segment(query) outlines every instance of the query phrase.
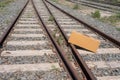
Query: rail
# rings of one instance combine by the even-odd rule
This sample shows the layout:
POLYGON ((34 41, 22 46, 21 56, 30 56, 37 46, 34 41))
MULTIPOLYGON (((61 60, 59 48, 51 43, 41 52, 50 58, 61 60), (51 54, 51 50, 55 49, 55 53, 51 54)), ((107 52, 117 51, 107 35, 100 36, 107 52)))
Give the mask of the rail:
POLYGON ((27 1, 23 7, 19 12, 17 16, 12 20, 11 19, 12 22, 11 23, 5 31, 0 39, 0 47, 2 47, 5 40, 12 29, 15 24, 22 13, 27 5, 29 1, 30 0, 27 0, 27 1))

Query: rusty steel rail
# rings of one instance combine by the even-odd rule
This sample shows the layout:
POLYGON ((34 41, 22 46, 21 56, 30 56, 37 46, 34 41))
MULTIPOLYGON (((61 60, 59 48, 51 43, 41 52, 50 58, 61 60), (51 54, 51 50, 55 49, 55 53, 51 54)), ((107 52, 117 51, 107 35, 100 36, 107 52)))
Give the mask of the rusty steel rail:
POLYGON ((79 66, 82 70, 82 71, 84 74, 87 80, 96 80, 95 76, 93 74, 90 70, 85 62, 82 58, 79 53, 76 49, 74 45, 68 43, 68 38, 64 31, 60 25, 57 20, 52 13, 48 7, 44 0, 42 0, 44 3, 46 7, 50 14, 51 15, 52 15, 54 20, 56 24, 60 30, 67 44, 68 45, 69 45, 77 62, 78 62, 79 66))
POLYGON ((120 47, 120 41, 119 41, 114 38, 103 32, 98 29, 94 28, 94 26, 87 23, 77 18, 63 10, 56 6, 52 3, 47 0, 44 0, 47 2, 62 12, 66 14, 79 22, 85 25, 86 25, 86 27, 97 33, 103 37, 107 39, 118 47, 120 47))
POLYGON ((92 2, 101 3, 101 4, 109 4, 109 5, 118 6, 120 7, 120 2, 117 2, 117 3, 113 3, 109 1, 109 2, 107 0, 105 1, 103 0, 103 1, 100 1, 100 0, 92 0, 92 1, 91 0, 88 0, 92 2), (106 2, 107 1, 107 2, 106 2))
POLYGON ((35 10, 37 14, 37 17, 38 15, 40 22, 41 20, 42 25, 45 30, 53 45, 57 51, 58 54, 65 66, 68 72, 72 79, 73 80, 82 80, 79 76, 77 72, 73 67, 69 60, 67 58, 65 54, 67 54, 63 51, 62 50, 55 40, 54 39, 51 33, 53 32, 48 28, 47 27, 41 17, 37 9, 36 8, 35 4, 34 4, 33 0, 32 1, 32 3, 35 10))
POLYGON ((15 24, 22 13, 27 5, 29 1, 30 0, 27 0, 27 1, 21 10, 20 10, 18 15, 13 19, 11 23, 5 31, 0 39, 0 47, 2 47, 4 42, 12 29, 15 24))
POLYGON ((82 1, 78 0, 79 1, 75 1, 69 0, 74 3, 79 3, 77 4, 81 3, 83 5, 91 7, 102 10, 111 12, 115 13, 119 13, 120 11, 119 12, 120 8, 118 6, 108 5, 100 3, 97 3, 93 1, 88 1, 90 2, 86 1, 82 1))

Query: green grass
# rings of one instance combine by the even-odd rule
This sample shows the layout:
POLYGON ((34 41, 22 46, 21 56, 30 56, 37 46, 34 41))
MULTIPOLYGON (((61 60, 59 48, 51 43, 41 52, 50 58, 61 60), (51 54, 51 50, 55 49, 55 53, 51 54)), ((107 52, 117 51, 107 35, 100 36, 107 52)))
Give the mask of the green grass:
POLYGON ((14 1, 15 0, 4 0, 0 2, 0 8, 2 8, 9 4, 10 3, 14 1))
MULTIPOLYGON (((120 13, 117 13, 108 17, 104 16, 106 17, 101 17, 101 15, 99 11, 97 9, 95 12, 91 13, 91 15, 92 17, 97 19, 103 22, 110 24, 114 26, 116 26, 117 23, 120 22, 120 13)), ((120 28, 115 28, 119 31, 120 31, 120 28)))
POLYGON ((51 66, 52 70, 59 71, 61 70, 54 65, 53 65, 51 66))
POLYGON ((73 9, 77 9, 75 10, 79 9, 79 5, 77 4, 76 3, 73 7, 73 9))
POLYGON ((58 0, 52 0, 53 2, 57 2, 58 4, 58 0))
POLYGON ((60 35, 57 40, 57 42, 59 45, 63 44, 63 37, 60 35))
POLYGON ((120 0, 117 0, 117 2, 120 2, 120 0))
POLYGON ((114 25, 119 22, 120 22, 120 13, 118 13, 116 14, 108 17, 104 17, 100 19, 101 21, 109 23, 113 25, 114 25))
POLYGON ((120 28, 115 28, 119 31, 120 31, 120 28))
POLYGON ((91 16, 94 18, 98 18, 98 20, 101 16, 100 12, 101 11, 97 10, 96 11, 91 13, 91 16))
POLYGON ((9 20, 5 20, 7 21, 4 23, 8 24, 9 22, 9 20))
POLYGON ((54 21, 54 17, 52 16, 50 16, 48 20, 49 21, 54 21))

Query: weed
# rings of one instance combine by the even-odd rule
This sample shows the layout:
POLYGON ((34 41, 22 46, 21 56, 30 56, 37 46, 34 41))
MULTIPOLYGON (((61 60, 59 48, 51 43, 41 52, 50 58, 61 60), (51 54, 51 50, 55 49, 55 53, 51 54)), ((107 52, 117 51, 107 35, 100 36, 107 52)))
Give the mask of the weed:
POLYGON ((91 13, 91 16, 94 18, 98 18, 98 20, 101 16, 100 12, 101 11, 97 10, 96 11, 91 13))
POLYGON ((79 5, 77 4, 76 3, 73 7, 73 9, 79 9, 79 5))
POLYGON ((68 58, 71 62, 73 59, 74 58, 70 55, 68 55, 68 58))
POLYGON ((120 28, 115 28, 119 31, 120 31, 120 28))
POLYGON ((57 40, 57 41, 60 46, 63 42, 63 37, 60 35, 57 40))
POLYGON ((0 2, 0 8, 2 8, 9 4, 10 3, 14 1, 15 0, 4 0, 0 2))
POLYGON ((6 24, 10 23, 9 22, 9 20, 6 20, 6 24))
POLYGON ((53 15, 52 17, 51 15, 48 20, 49 21, 53 21, 54 19, 53 15))
POLYGON ((56 35, 58 30, 57 29, 59 28, 55 28, 53 32, 53 37, 56 38, 56 35))
POLYGON ((57 66, 54 65, 51 66, 52 70, 60 71, 58 70, 60 69, 55 67, 57 66))
POLYGON ((32 15, 31 14, 27 14, 27 17, 31 17, 32 15))
POLYGON ((120 21, 120 13, 118 13, 116 14, 108 17, 104 17, 100 19, 101 21, 106 22, 110 24, 114 25, 118 22, 120 21))
POLYGON ((120 13, 118 13, 117 12, 116 17, 120 19, 120 13))
POLYGON ((64 1, 68 1, 70 0, 66 0, 64 1))
POLYGON ((58 4, 58 0, 52 0, 53 2, 57 2, 58 4))
POLYGON ((56 34, 57 33, 53 32, 53 37, 56 38, 56 34))

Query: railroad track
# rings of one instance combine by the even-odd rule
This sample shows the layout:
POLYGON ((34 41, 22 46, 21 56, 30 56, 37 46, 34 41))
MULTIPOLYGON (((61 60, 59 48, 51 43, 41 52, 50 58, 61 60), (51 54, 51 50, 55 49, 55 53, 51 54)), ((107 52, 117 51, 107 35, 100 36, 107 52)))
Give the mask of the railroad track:
POLYGON ((62 12, 54 7, 49 3, 48 3, 44 0, 29 0, 28 4, 26 3, 25 9, 22 10, 18 17, 12 25, 11 26, 13 27, 8 28, 7 31, 4 35, 0 40, 0 45, 2 46, 1 50, 0 65, 0 79, 5 80, 3 79, 17 80, 15 79, 34 80, 108 80, 113 79, 111 80, 116 80, 120 78, 120 71, 119 56, 120 52, 119 45, 117 46, 104 37, 104 38, 96 33, 98 32, 94 32, 86 27, 87 26, 82 23, 81 23, 62 12), (101 45, 96 54, 91 52, 76 48, 74 45, 68 43, 68 38, 72 30, 76 30, 77 31, 98 39, 101 41, 101 45))
POLYGON ((120 6, 120 2, 119 1, 115 2, 105 1, 96 0, 98 1, 94 0, 88 0, 90 1, 97 2, 105 4, 107 4, 115 6, 120 6))
POLYGON ((99 3, 91 1, 87 1, 77 0, 79 1, 69 0, 72 2, 81 4, 87 6, 92 7, 98 9, 107 11, 115 13, 120 13, 119 9, 120 11, 120 7, 118 6, 111 5, 107 4, 99 3))
MULTIPOLYGON (((81 33, 83 33, 97 39, 101 41, 101 43, 100 47, 97 52, 97 54, 90 52, 79 49, 77 49, 80 54, 87 64, 98 80, 108 80, 113 79, 111 80, 116 80, 120 78, 120 74, 119 71, 120 73, 119 69, 120 70, 119 59, 120 52, 119 45, 119 43, 117 47, 114 43, 111 43, 109 38, 108 40, 104 35, 104 38, 102 34, 102 36, 98 33, 87 28, 86 25, 75 20, 66 14, 61 12, 58 8, 53 7, 52 5, 47 3, 48 8, 50 9, 49 11, 50 13, 48 13, 48 12, 44 7, 45 11, 45 12, 43 11, 43 13, 47 13, 43 15, 46 15, 46 17, 43 17, 43 19, 48 20, 50 15, 51 12, 51 15, 54 19, 55 21, 56 22, 52 21, 51 22, 51 23, 55 23, 58 27, 57 27, 59 32, 60 26, 62 30, 60 31, 64 33, 60 33, 65 36, 69 36, 71 32, 71 31, 75 30, 81 33), (113 66, 114 65, 116 66, 113 66)), ((48 24, 48 27, 52 26, 53 31, 55 30, 56 32, 56 29, 57 28, 53 29, 54 27, 53 26, 48 24)), ((66 44, 67 42, 67 37, 66 39, 66 44)), ((46 1, 50 3, 48 0, 46 1)), ((42 11, 40 11, 41 13, 42 13, 42 11)))
MULTIPOLYGON (((67 66, 62 63, 62 59, 55 53, 58 53, 58 51, 56 51, 52 43, 45 31, 42 24, 39 19, 33 6, 31 0, 28 0, 28 1, 25 6, 24 9, 21 10, 21 12, 14 22, 11 26, 12 27, 5 30, 9 32, 4 33, 3 38, 2 36, 0 45, 2 46, 1 50, 0 63, 0 80, 19 80, 17 79, 24 80, 63 80, 61 79, 66 80, 73 78, 67 76, 72 76, 68 73, 67 72, 67 66)), ((75 71, 72 72, 75 73, 75 71)), ((69 69, 69 66, 68 67, 69 69)), ((68 71, 69 73, 69 70, 68 71)))

